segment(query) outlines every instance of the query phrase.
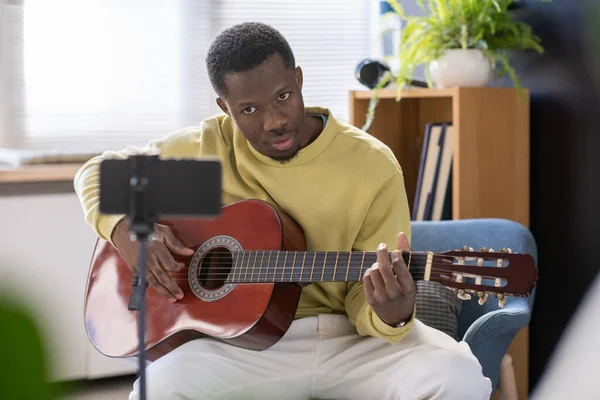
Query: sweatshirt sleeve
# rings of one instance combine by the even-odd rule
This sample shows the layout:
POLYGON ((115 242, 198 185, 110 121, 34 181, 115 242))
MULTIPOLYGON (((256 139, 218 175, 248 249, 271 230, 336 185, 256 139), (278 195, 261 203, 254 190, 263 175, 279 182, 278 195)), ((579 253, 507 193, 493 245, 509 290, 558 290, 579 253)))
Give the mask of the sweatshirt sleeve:
MULTIPOLYGON (((397 237, 400 232, 404 232, 410 244, 410 218, 409 209, 402 172, 399 170, 381 186, 375 196, 363 222, 362 227, 357 236, 354 245, 354 251, 376 251, 378 245, 382 242, 386 244, 389 251, 395 250, 397 246, 397 237)), ((351 323, 356 326, 358 333, 363 336, 372 336, 381 338, 391 343, 398 342, 408 334, 413 327, 415 312, 411 315, 410 321, 402 327, 394 328, 385 323, 373 310, 366 300, 362 282, 348 283, 348 290, 345 300, 345 307, 351 323)))
POLYGON ((80 168, 74 178, 74 188, 82 207, 86 221, 94 230, 99 237, 112 243, 112 232, 118 223, 126 215, 107 215, 99 213, 99 185, 100 165, 103 160, 110 159, 126 159, 129 155, 140 154, 157 154, 162 157, 170 155, 185 156, 194 148, 191 144, 198 141, 193 138, 199 138, 199 129, 194 127, 174 132, 162 138, 149 142, 146 146, 138 147, 128 147, 118 151, 107 151, 91 159, 80 168))

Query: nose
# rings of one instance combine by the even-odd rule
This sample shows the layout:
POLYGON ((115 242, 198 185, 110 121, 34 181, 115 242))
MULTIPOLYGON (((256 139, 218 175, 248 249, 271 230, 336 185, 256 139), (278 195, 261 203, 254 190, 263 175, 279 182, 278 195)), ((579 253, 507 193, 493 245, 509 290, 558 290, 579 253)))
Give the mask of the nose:
POLYGON ((277 132, 281 130, 286 125, 287 121, 284 115, 275 111, 264 113, 263 129, 267 132, 271 131, 272 132, 277 132))

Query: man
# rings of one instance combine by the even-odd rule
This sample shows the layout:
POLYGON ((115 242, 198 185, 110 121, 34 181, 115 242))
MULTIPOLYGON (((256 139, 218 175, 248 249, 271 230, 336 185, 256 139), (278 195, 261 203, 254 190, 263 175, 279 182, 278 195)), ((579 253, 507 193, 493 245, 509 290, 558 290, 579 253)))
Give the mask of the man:
MULTIPOLYGON (((362 283, 314 283, 303 288, 295 321, 282 339, 269 349, 261 352, 242 349, 210 339, 198 339, 185 344, 151 364, 147 369, 149 397, 159 399, 304 399, 315 398, 342 399, 488 399, 491 392, 490 381, 482 375, 481 367, 465 343, 458 344, 444 333, 428 328, 414 318, 416 286, 398 252, 393 253, 391 262, 384 254, 390 249, 409 250, 410 220, 401 168, 390 149, 371 136, 339 120, 325 107, 305 107, 302 96, 303 75, 285 38, 275 29, 261 23, 244 23, 222 31, 210 47, 206 60, 209 76, 223 114, 204 120, 200 126, 182 130, 150 143, 147 148, 108 152, 87 163, 76 176, 76 185, 88 222, 100 236, 111 241, 134 272, 138 246, 129 239, 127 222, 119 217, 98 214, 98 165, 104 158, 123 158, 135 152, 155 152, 164 157, 189 157, 216 156, 222 161, 224 204, 253 197, 267 201, 291 216, 305 231, 308 250, 379 251, 378 261, 365 273, 362 283)), ((156 226, 156 237, 149 246, 148 280, 151 286, 175 303, 183 293, 165 271, 177 271, 185 266, 175 262, 170 252, 191 256, 195 249, 186 249, 166 226, 156 226)), ((139 387, 137 381, 129 399, 137 399, 139 387)))

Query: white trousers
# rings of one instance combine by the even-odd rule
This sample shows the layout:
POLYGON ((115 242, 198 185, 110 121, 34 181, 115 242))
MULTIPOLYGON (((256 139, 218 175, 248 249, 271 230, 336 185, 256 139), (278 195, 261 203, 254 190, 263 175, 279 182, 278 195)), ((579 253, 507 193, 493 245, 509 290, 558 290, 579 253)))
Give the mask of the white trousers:
MULTIPOLYGON (((491 393, 491 381, 482 375, 482 368, 465 342, 458 343, 446 334, 428 327, 416 319, 413 331, 397 344, 390 344, 379 338, 359 336, 344 315, 321 315, 294 321, 284 337, 269 349, 261 352, 243 349, 209 339, 199 339, 186 343, 153 363, 146 369, 147 400, 194 399, 241 399, 279 400, 294 399, 421 400, 489 400, 491 393)), ((139 379, 129 397, 130 400, 139 400, 139 379)))

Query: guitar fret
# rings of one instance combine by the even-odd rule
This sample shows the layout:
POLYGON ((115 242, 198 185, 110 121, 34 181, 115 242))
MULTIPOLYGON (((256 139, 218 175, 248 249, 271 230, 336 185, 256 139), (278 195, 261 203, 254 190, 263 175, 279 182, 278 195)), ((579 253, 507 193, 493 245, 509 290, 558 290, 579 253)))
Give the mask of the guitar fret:
POLYGON ((261 279, 263 279, 263 266, 266 271, 266 265, 264 260, 266 253, 265 249, 264 251, 263 249, 261 259, 259 266, 259 269, 258 278, 257 282, 261 282, 261 279))
POLYGON ((242 274, 244 258, 246 254, 245 252, 242 252, 242 259, 241 261, 239 270, 238 275, 238 281, 241 281, 241 274, 242 274))
POLYGON ((258 254, 258 252, 260 251, 256 250, 254 252, 255 258, 254 256, 254 261, 252 261, 252 265, 250 273, 251 274, 250 278, 245 282, 252 282, 254 278, 253 279, 255 267, 258 254))
POLYGON ((251 263, 250 265, 252 255, 252 251, 249 251, 249 254, 245 271, 244 276, 244 282, 248 282, 248 276, 247 278, 248 271, 251 267, 251 263))
POLYGON ((240 282, 244 282, 245 278, 245 274, 243 278, 242 275, 245 272, 243 271, 247 271, 247 266, 251 255, 249 251, 246 253, 245 266, 243 264, 240 273, 240 278, 239 276, 240 282))
POLYGON ((321 279, 321 283, 323 281, 324 277, 324 273, 326 268, 325 267, 328 254, 328 252, 325 252, 325 255, 322 267, 321 279))
POLYGON ((336 259, 335 261, 333 274, 332 281, 335 281, 335 277, 337 270, 339 256, 339 252, 337 252, 336 255, 336 259))
POLYGON ((358 270, 360 266, 359 261, 361 261, 354 258, 355 254, 351 254, 353 255, 350 255, 347 263, 348 267, 346 272, 345 281, 356 281, 356 276, 358 276, 358 270))
POLYGON ((252 271, 250 281, 253 282, 254 280, 254 272, 256 264, 257 257, 258 255, 258 251, 256 251, 255 256, 254 262, 252 266, 252 271))
POLYGON ((250 265, 250 260, 252 253, 252 251, 249 251, 248 258, 245 270, 244 278, 244 282, 247 282, 247 277, 248 269, 250 265))
POLYGON ((345 272, 344 269, 343 265, 348 265, 348 261, 349 253, 347 252, 340 252, 337 257, 337 261, 336 261, 338 266, 336 271, 334 273, 333 277, 333 281, 341 282, 345 282, 346 281, 346 277, 348 274, 348 269, 347 267, 345 272))
POLYGON ((359 279, 362 279, 363 275, 364 261, 366 252, 363 251, 362 253, 362 257, 361 266, 359 273, 359 279))
POLYGON ((259 266, 259 270, 258 273, 257 282, 260 282, 261 276, 262 267, 264 258, 265 251, 263 249, 261 259, 259 266))
POLYGON ((237 261, 237 253, 233 252, 235 253, 232 253, 232 264, 231 269, 229 272, 228 276, 225 280, 226 284, 228 282, 231 276, 234 276, 235 272, 236 265, 237 261))
POLYGON ((350 269, 352 253, 350 253, 349 256, 346 270, 345 281, 348 281, 348 276, 350 269))
POLYGON ((280 253, 278 252, 277 251, 277 256, 275 262, 273 274, 273 282, 275 282, 277 266, 278 266, 278 261, 280 253))
POLYGON ((268 282, 268 273, 271 267, 271 259, 273 252, 271 251, 269 251, 269 256, 267 266, 267 268, 265 272, 265 282, 268 282))
POLYGON ((281 276, 281 282, 285 281, 284 280, 284 274, 286 269, 286 265, 287 257, 289 252, 286 251, 283 263, 282 271, 281 276))
POLYGON ((237 268, 237 267, 239 260, 239 254, 238 252, 234 252, 235 258, 230 275, 227 279, 231 278, 231 280, 235 280, 235 275, 237 268))
POLYGON ((302 263, 301 269, 300 273, 299 282, 303 282, 303 277, 304 267, 306 259, 307 252, 304 252, 302 263))
POLYGON ((309 281, 313 282, 313 275, 314 269, 316 258, 316 252, 314 252, 313 255, 313 260, 311 272, 309 281))
POLYGON ((243 281, 246 282, 247 282, 247 276, 248 270, 250 267, 250 265, 252 253, 251 251, 248 251, 248 256, 246 260, 246 265, 244 270, 244 274, 243 281))
POLYGON ((290 275, 290 283, 293 279, 293 275, 294 269, 296 258, 297 252, 294 252, 294 256, 293 258, 291 270, 290 275))

